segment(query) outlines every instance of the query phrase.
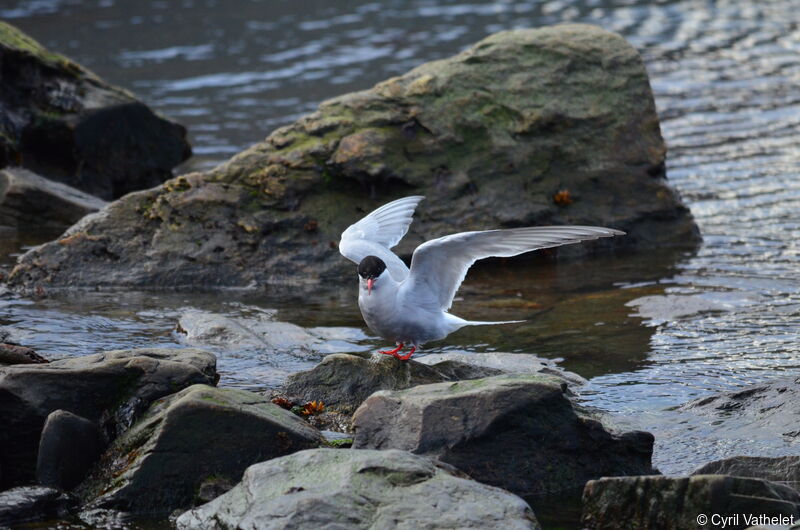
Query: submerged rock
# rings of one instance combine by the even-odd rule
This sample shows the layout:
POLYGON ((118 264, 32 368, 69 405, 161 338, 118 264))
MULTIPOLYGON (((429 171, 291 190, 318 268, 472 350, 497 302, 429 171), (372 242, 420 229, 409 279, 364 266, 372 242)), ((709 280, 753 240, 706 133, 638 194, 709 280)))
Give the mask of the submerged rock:
POLYGON ((69 491, 81 482, 100 455, 105 445, 105 440, 97 425, 91 421, 63 410, 56 410, 47 417, 42 432, 38 449, 36 473, 37 482, 41 485, 69 491))
POLYGON ((440 370, 444 369, 450 362, 459 363, 477 367, 493 369, 505 373, 551 375, 564 379, 569 385, 578 386, 585 384, 586 380, 578 374, 564 370, 552 360, 525 353, 521 354, 515 353, 493 352, 471 353, 445 353, 420 356, 418 362, 436 367, 440 370))
POLYGON ((217 377, 215 369, 216 361, 212 354, 196 349, 136 349, 115 351, 55 361, 47 364, 0 366, 0 463, 3 485, 14 485, 34 481, 38 445, 45 420, 54 410, 62 409, 99 424, 107 440, 112 439, 130 426, 133 422, 154 400, 196 383, 215 384, 217 377))
POLYGON ((379 354, 369 358, 346 354, 327 355, 315 368, 290 375, 280 392, 290 399, 302 403, 315 400, 324 402, 326 406, 346 414, 352 414, 364 400, 378 390, 399 390, 425 384, 462 379, 473 379, 500 374, 499 370, 489 368, 477 369, 468 365, 448 366, 447 370, 438 370, 436 365, 430 366, 414 361, 403 362, 391 357, 379 354))
POLYGON ((505 491, 470 480, 449 467, 426 458, 399 451, 365 451, 316 449, 269 461, 248 468, 241 483, 229 492, 205 505, 181 515, 176 522, 179 530, 238 529, 249 528, 270 529, 303 528, 394 529, 405 528, 413 529, 470 528, 536 529, 540 528, 529 506, 521 499, 505 491))
POLYGON ((8 525, 17 525, 23 523, 45 519, 57 518, 65 515, 74 502, 64 493, 54 488, 38 486, 28 486, 15 488, 0 492, 0 523, 4 528, 8 525))
POLYGON ((582 519, 583 527, 589 530, 627 530, 633 528, 657 528, 661 530, 684 530, 690 528, 721 528, 723 520, 712 521, 712 515, 731 518, 724 521, 728 529, 742 529, 759 522, 754 516, 786 516, 786 522, 793 515, 796 522, 800 516, 800 493, 783 485, 757 479, 718 475, 697 475, 689 477, 678 478, 658 476, 604 478, 587 483, 583 497, 584 506, 582 519), (699 518, 702 514, 708 518, 704 524, 699 518))
POLYGON ((106 205, 105 201, 64 184, 50 180, 21 168, 0 171, 0 228, 8 228, 16 231, 29 230, 33 227, 44 228, 68 227, 86 215, 99 210, 106 205))
POLYGON ((460 469, 476 480, 506 489, 531 501, 534 497, 581 488, 590 479, 611 475, 638 475, 654 473, 651 462, 654 437, 648 433, 636 431, 613 435, 598 421, 575 409, 565 394, 567 385, 557 377, 537 375, 507 375, 469 381, 424 385, 401 391, 380 391, 368 398, 355 413, 353 420, 355 434, 353 447, 359 449, 399 449, 435 457, 460 469))
POLYGON ((306 328, 287 322, 276 321, 270 311, 247 308, 238 313, 224 314, 198 310, 189 311, 180 316, 176 330, 185 336, 186 343, 195 346, 209 346, 239 349, 243 347, 254 348, 266 353, 281 352, 300 357, 319 356, 340 351, 342 347, 357 349, 359 346, 347 340, 353 337, 348 337, 343 340, 337 332, 341 328, 306 328))
POLYGON ((782 438, 788 441, 800 440, 800 377, 789 377, 776 380, 768 383, 756 385, 730 392, 725 392, 691 401, 679 408, 683 412, 709 418, 709 429, 712 429, 715 437, 733 440, 760 437, 773 439, 782 438))
POLYGON ((204 385, 196 385, 154 403, 141 420, 114 442, 103 457, 96 473, 79 488, 78 493, 84 500, 92 500, 90 507, 119 510, 134 513, 167 513, 179 508, 189 508, 212 491, 220 491, 220 483, 234 484, 239 481, 245 469, 252 464, 323 444, 322 434, 297 416, 273 404, 266 397, 240 390, 215 388, 204 385))
POLYGON ((211 171, 182 176, 152 190, 130 194, 72 231, 75 243, 67 247, 53 242, 26 253, 9 278, 14 287, 104 285, 192 287, 247 286, 286 282, 337 281, 354 268, 337 254, 336 243, 344 228, 377 206, 403 195, 423 194, 428 197, 399 252, 406 255, 418 242, 454 231, 548 224, 598 224, 626 230, 629 236, 556 249, 551 255, 574 255, 620 247, 652 248, 693 245, 700 238, 691 216, 664 179, 665 148, 645 67, 637 51, 618 35, 588 25, 563 25, 538 29, 507 31, 493 35, 452 58, 428 63, 366 91, 344 95, 321 104, 319 110, 283 128, 211 171))
POLYGON ((728 475, 762 479, 783 484, 800 491, 800 456, 770 457, 737 456, 708 463, 702 466, 691 474, 696 475, 706 475, 711 474, 728 475))
POLYGON ((158 185, 172 176, 171 170, 191 155, 184 127, 158 116, 127 91, 107 84, 91 72, 65 57, 46 49, 30 37, 8 23, 0 22, 0 60, 3 66, 3 89, 0 100, 0 166, 21 165, 44 176, 105 199, 117 198, 129 192, 158 185))

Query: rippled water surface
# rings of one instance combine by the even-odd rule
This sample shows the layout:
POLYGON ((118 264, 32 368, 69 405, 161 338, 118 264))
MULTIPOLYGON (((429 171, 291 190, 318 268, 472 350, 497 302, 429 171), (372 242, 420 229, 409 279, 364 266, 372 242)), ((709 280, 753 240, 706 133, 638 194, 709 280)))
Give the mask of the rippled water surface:
MULTIPOLYGON (((140 1, 7 0, 0 5, 0 17, 20 26, 48 46, 70 55, 110 81, 130 88, 152 106, 188 126, 196 153, 183 170, 208 168, 266 136, 273 129, 313 109, 322 100, 400 74, 425 61, 452 55, 484 36, 503 29, 573 21, 590 22, 621 33, 645 56, 669 150, 668 176, 692 210, 705 240, 695 256, 631 255, 578 264, 531 263, 527 275, 517 270, 477 271, 469 278, 453 311, 468 317, 502 314, 531 321, 513 328, 463 331, 431 350, 512 351, 563 359, 563 365, 591 379, 582 396, 590 404, 615 413, 622 424, 652 431, 657 436, 656 464, 663 472, 682 473, 714 458, 734 454, 774 455, 798 452, 797 439, 768 438, 755 431, 748 440, 724 438, 699 419, 672 409, 692 398, 798 372, 800 184, 800 13, 794 2, 684 1, 427 2, 423 1, 350 2, 140 1)), ((86 294, 36 300, 0 301, 0 320, 20 341, 54 357, 136 346, 185 346, 190 340, 174 329, 182 314, 198 309, 249 319, 261 308, 275 309, 264 318, 297 324, 325 337, 331 351, 369 350, 380 343, 364 333, 351 287, 341 292, 195 295, 165 294, 86 294)), ((288 372, 313 365, 325 351, 271 352, 255 343, 234 347, 210 346, 220 357, 223 383, 257 389, 276 385, 288 372)))

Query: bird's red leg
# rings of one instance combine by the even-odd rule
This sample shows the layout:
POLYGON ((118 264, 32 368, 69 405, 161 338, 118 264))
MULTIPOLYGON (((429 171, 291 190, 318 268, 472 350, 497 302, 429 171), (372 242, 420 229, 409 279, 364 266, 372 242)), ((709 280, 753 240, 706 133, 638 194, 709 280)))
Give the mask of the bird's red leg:
POLYGON ((379 353, 387 355, 391 355, 396 357, 398 356, 398 352, 404 347, 404 343, 400 343, 394 350, 386 350, 388 351, 379 350, 379 353))
POLYGON ((398 355, 400 354, 395 355, 397 359, 404 361, 405 361, 409 360, 416 350, 416 346, 412 346, 411 350, 405 355, 398 355))

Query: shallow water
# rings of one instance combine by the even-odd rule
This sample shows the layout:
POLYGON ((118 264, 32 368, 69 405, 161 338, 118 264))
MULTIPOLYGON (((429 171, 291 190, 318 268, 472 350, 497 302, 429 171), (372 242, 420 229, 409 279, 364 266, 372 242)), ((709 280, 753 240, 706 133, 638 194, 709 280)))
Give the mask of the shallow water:
MULTIPOLYGON (((429 351, 510 351, 563 359, 563 366, 591 379, 582 396, 589 404, 614 413, 621 425, 653 431, 657 441, 655 464, 665 473, 687 472, 705 461, 733 454, 774 455, 798 452, 798 440, 767 438, 754 431, 749 439, 725 440, 703 420, 672 408, 692 398, 798 372, 800 182, 800 13, 791 2, 685 1, 473 2, 388 1, 383 3, 158 1, 141 2, 56 0, 9 0, 0 5, 0 17, 20 26, 48 46, 67 53, 108 80, 130 88, 152 106, 188 126, 196 152, 183 171, 210 167, 313 108, 323 99, 370 85, 429 60, 451 55, 494 31, 569 21, 591 22, 623 34, 646 58, 669 150, 668 177, 692 209, 705 241, 695 255, 675 257, 664 254, 631 255, 557 267, 544 261, 531 264, 526 270, 478 270, 469 277, 453 312, 472 318, 488 315, 531 320, 515 327, 462 331, 429 351)), ((325 330, 337 351, 367 350, 381 344, 365 334, 355 303, 355 287, 336 292, 196 295, 176 294, 83 294, 37 300, 0 300, 0 325, 7 325, 20 341, 55 357, 137 346, 186 346, 186 338, 173 330, 180 315, 195 308, 239 317, 262 308, 276 309, 275 319, 325 330)), ((257 389, 274 386, 289 372, 314 365, 320 354, 275 354, 252 346, 237 348, 209 348, 219 354, 222 383, 257 389)))

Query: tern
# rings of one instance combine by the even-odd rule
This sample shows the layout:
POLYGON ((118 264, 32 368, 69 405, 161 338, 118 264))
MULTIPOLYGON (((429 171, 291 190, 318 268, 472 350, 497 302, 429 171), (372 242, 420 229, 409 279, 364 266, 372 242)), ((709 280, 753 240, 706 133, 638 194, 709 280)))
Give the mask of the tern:
POLYGON ((477 260, 490 257, 512 257, 530 251, 626 234, 620 230, 590 226, 548 226, 462 232, 430 240, 418 246, 413 253, 410 268, 391 250, 407 233, 416 208, 424 196, 410 196, 396 200, 378 208, 343 232, 339 245, 340 254, 358 265, 359 287, 358 304, 365 322, 374 333, 394 343, 396 348, 379 352, 406 361, 427 342, 442 339, 464 326, 510 324, 524 321, 469 321, 448 313, 455 295, 470 268, 477 260), (412 346, 406 355, 400 353, 408 345, 412 346))

